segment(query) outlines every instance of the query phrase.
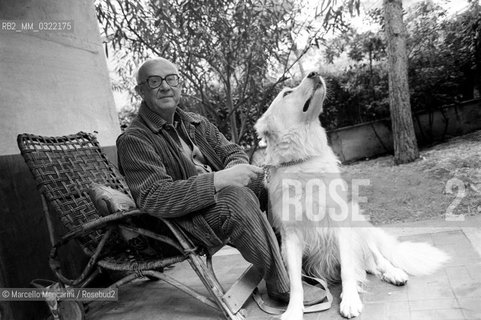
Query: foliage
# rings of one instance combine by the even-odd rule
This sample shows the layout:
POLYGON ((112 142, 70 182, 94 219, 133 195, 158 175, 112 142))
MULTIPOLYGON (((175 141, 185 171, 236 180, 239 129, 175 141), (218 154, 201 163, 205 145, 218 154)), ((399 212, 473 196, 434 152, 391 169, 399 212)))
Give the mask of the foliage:
POLYGON ((321 120, 324 126, 329 130, 364 122, 389 117, 388 82, 388 77, 386 68, 382 64, 377 64, 371 67, 367 64, 357 64, 349 67, 349 69, 341 73, 326 75, 329 94, 324 107, 324 112, 321 116, 321 120))
POLYGON ((461 99, 459 87, 462 83, 463 72, 455 65, 453 57, 458 54, 459 46, 453 46, 449 41, 450 26, 453 22, 449 21, 445 21, 445 11, 440 7, 427 2, 419 4, 416 8, 416 15, 408 17, 409 36, 408 41, 410 66, 409 70, 410 84, 412 93, 411 97, 414 110, 431 109, 435 109, 441 105, 453 103, 461 99))
MULTIPOLYGON (((427 0, 418 4, 406 12, 405 19, 408 32, 409 80, 411 95, 411 105, 414 112, 425 110, 431 111, 446 105, 473 98, 480 85, 481 39, 480 7, 476 0, 472 2, 468 10, 452 18, 447 17, 445 9, 427 0)), ((342 54, 346 54, 350 60, 349 66, 341 72, 330 75, 330 97, 325 108, 330 113, 324 116, 325 125, 330 128, 334 128, 389 116, 387 72, 384 33, 357 33, 354 29, 328 42, 323 58, 328 63, 334 63, 342 54)), ((384 20, 380 9, 369 12, 369 18, 382 29, 384 20)))
MULTIPOLYGON (((113 48, 117 74, 121 79, 116 85, 120 90, 129 90, 134 98, 132 73, 140 63, 151 57, 162 56, 176 63, 183 79, 184 95, 183 106, 207 116, 233 141, 248 146, 254 141, 253 123, 265 108, 279 85, 292 75, 293 69, 312 46, 318 43, 322 33, 332 27, 343 25, 342 15, 345 11, 359 11, 359 0, 341 1, 341 6, 334 0, 322 1, 314 7, 309 7, 296 0, 172 0, 147 0, 138 2, 133 0, 98 0, 96 4, 97 16, 107 43, 106 48, 113 48), (300 43, 296 39, 302 35, 307 35, 306 42, 300 43)), ((129 113, 123 112, 124 119, 128 121, 129 113)), ((139 103, 133 98, 133 104, 139 103)))
POLYGON ((120 126, 122 131, 126 129, 136 114, 136 109, 132 108, 123 108, 118 114, 120 126))

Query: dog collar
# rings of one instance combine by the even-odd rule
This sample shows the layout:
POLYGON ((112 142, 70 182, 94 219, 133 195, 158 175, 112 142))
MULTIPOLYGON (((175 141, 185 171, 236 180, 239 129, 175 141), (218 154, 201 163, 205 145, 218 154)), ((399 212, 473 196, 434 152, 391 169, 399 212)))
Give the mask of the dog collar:
POLYGON ((310 160, 314 157, 310 156, 302 159, 293 160, 285 162, 283 162, 277 165, 264 165, 263 167, 265 180, 268 184, 270 181, 270 172, 272 168, 288 167, 291 166, 303 163, 310 160))
POLYGON ((287 162, 283 162, 276 166, 274 167, 288 167, 294 165, 300 164, 304 162, 308 161, 314 157, 310 156, 302 159, 292 160, 287 162))

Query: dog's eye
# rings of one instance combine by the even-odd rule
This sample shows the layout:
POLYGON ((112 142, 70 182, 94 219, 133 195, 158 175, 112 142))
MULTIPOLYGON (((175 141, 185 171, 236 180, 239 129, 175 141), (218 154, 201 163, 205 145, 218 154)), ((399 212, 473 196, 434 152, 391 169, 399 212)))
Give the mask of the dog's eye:
POLYGON ((285 97, 291 93, 293 92, 291 91, 286 91, 283 93, 283 97, 285 97))

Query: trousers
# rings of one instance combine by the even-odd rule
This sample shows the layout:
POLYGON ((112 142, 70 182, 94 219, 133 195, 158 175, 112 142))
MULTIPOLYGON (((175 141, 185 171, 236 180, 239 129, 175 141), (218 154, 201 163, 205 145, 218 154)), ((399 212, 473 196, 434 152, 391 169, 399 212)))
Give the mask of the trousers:
MULTIPOLYGON (((216 193, 216 203, 198 212, 193 212, 182 219, 192 219, 196 215, 203 215, 210 228, 223 243, 232 245, 239 251, 245 260, 251 263, 262 274, 269 292, 282 293, 289 293, 289 284, 288 275, 280 252, 279 243, 267 216, 267 192, 258 180, 246 187, 238 187, 228 186, 216 193)), ((173 236, 165 225, 153 216, 148 215, 134 218, 135 225, 163 234, 173 236)), ((198 231, 194 234, 187 229, 183 228, 184 232, 198 245, 202 246, 214 253, 219 247, 210 249, 198 231)), ((172 256, 178 254, 177 250, 165 245, 160 245, 155 241, 149 241, 151 246, 158 249, 164 257, 172 256)), ((210 237, 207 233, 204 237, 210 237)))
POLYGON ((283 262, 280 251, 278 242, 273 229, 267 218, 266 213, 261 210, 261 206, 258 198, 252 189, 245 187, 238 187, 228 186, 221 190, 216 195, 216 204, 198 214, 203 214, 208 224, 220 239, 231 244, 240 252, 244 259, 251 263, 261 272, 267 285, 268 290, 283 293, 289 291, 289 283, 287 271, 283 262))

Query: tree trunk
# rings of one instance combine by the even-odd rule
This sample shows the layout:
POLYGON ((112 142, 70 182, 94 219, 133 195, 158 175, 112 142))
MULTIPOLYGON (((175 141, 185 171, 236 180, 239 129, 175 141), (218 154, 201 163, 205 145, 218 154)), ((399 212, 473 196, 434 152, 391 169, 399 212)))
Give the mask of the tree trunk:
POLYGON ((394 160, 396 164, 399 164, 411 162, 418 158, 419 154, 414 129, 411 110, 408 80, 408 68, 406 44, 406 29, 403 21, 402 0, 383 0, 385 23, 385 30, 387 37, 388 51, 389 91, 390 110, 392 125, 394 148, 394 160))

